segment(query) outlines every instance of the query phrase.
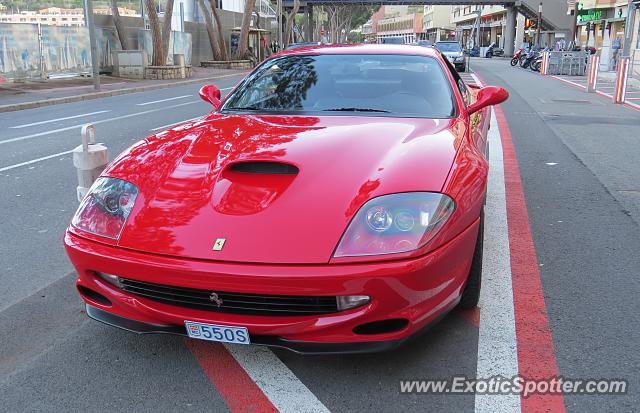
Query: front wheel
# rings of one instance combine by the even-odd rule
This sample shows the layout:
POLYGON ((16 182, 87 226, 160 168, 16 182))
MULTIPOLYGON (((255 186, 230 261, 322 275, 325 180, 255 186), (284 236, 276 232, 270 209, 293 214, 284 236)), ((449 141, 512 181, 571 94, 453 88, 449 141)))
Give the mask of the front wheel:
POLYGON ((461 308, 466 309, 477 307, 479 301, 481 285, 482 275, 483 250, 484 228, 484 207, 481 211, 478 235, 466 286, 462 294, 461 299, 459 304, 461 308))
POLYGON ((519 59, 514 57, 510 62, 511 66, 515 67, 518 64, 519 60, 519 59))

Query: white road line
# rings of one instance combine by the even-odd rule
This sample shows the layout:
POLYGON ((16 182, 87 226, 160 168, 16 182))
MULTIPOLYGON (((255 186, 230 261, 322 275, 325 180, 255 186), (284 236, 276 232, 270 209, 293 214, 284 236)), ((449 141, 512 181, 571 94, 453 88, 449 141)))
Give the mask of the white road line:
POLYGON ((320 401, 269 348, 260 346, 224 345, 227 349, 278 410, 282 413, 329 413, 329 411, 320 401))
POLYGON ((177 125, 187 122, 195 120, 201 118, 199 117, 193 117, 195 118, 188 119, 162 126, 150 129, 150 131, 156 131, 167 128, 177 125))
MULTIPOLYGON (((485 228, 482 287, 480 301, 480 316, 476 378, 487 378, 500 375, 509 379, 518 374, 517 344, 515 324, 512 281, 506 207, 503 155, 499 131, 495 115, 492 110, 491 127, 488 134, 490 165, 487 199, 485 209, 485 228)), ((500 395, 476 394, 475 399, 475 413, 491 413, 495 412, 508 413, 521 411, 520 395, 500 395)))
POLYGON ((12 129, 18 129, 33 126, 45 124, 65 120, 72 119, 94 115, 109 112, 112 110, 103 110, 99 111, 93 112, 71 116, 59 118, 43 121, 25 124, 9 127, 12 129))
POLYGON ((136 104, 138 106, 144 106, 153 104, 158 103, 175 100, 180 99, 189 98, 187 97, 191 97, 194 95, 182 95, 184 96, 180 96, 169 98, 158 100, 152 101, 136 104))
POLYGON ((45 160, 68 154, 72 152, 73 152, 73 150, 69 150, 69 151, 62 152, 55 154, 35 159, 17 164, 12 165, 5 167, 0 168, 0 172, 2 172, 23 166, 29 165, 35 163, 45 160))
MULTIPOLYGON (((196 100, 197 101, 192 101, 174 105, 129 114, 100 120, 92 122, 91 123, 95 125, 117 120, 143 115, 168 109, 198 103, 202 101, 196 100)), ((46 131, 0 141, 0 145, 13 142, 25 140, 56 133, 76 129, 80 129, 83 125, 77 125, 46 131)))

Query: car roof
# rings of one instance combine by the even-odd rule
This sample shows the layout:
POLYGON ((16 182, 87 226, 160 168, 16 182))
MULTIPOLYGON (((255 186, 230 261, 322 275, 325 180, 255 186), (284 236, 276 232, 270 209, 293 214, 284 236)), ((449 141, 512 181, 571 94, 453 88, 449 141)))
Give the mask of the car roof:
POLYGON ((349 55, 372 54, 415 55, 420 55, 434 57, 438 57, 438 52, 431 48, 418 48, 412 45, 386 44, 341 44, 337 45, 315 45, 282 51, 274 56, 305 55, 349 55))

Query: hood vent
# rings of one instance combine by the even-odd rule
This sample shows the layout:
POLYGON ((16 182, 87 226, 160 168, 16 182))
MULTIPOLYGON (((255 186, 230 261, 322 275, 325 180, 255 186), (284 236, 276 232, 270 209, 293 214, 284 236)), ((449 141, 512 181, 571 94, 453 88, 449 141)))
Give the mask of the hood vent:
POLYGON ((242 162, 231 165, 230 169, 235 172, 245 173, 262 174, 294 175, 298 174, 299 170, 296 166, 285 163, 265 161, 250 161, 248 162, 242 162))

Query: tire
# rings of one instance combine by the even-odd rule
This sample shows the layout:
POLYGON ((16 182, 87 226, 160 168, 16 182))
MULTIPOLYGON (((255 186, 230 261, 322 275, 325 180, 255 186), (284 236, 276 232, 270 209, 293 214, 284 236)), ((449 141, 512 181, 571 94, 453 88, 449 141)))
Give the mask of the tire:
POLYGON ((519 66, 521 67, 525 67, 523 66, 526 60, 526 56, 522 56, 519 60, 519 66))
POLYGON ((533 71, 539 72, 541 64, 542 63, 536 62, 534 62, 530 65, 530 69, 533 71))
POLYGON ((515 58, 513 58, 510 62, 511 66, 516 67, 514 66, 518 65, 519 59, 515 58))
POLYGON ((474 252, 471 266, 465 288, 462 294, 459 306, 464 309, 469 309, 477 307, 479 301, 480 295, 482 275, 483 250, 484 228, 484 208, 483 208, 480 215, 480 221, 478 235, 474 252))
POLYGON ((466 65, 465 65, 461 67, 456 71, 461 72, 465 72, 466 70, 466 65))

